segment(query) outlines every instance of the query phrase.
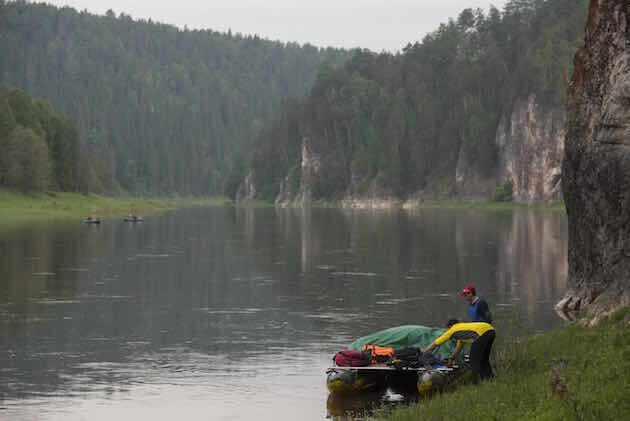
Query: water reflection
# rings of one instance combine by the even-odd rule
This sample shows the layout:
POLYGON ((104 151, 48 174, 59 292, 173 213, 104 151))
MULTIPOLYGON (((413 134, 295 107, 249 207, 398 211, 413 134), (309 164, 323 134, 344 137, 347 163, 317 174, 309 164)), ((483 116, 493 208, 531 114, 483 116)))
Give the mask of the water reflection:
POLYGON ((567 234, 564 214, 551 214, 539 219, 534 212, 513 214, 509 229, 504 231, 502 247, 499 248, 498 264, 496 284, 498 296, 510 297, 511 301, 518 301, 521 309, 527 312, 527 319, 537 326, 537 314, 541 307, 546 308, 553 306, 558 299, 567 289, 567 273, 568 269, 567 254, 567 234))
MULTIPOLYGON (((535 329, 547 329, 559 323, 550 305, 563 295, 566 285, 566 218, 562 215, 523 211, 504 213, 432 210, 373 212, 326 209, 265 209, 219 208, 184 210, 134 225, 112 220, 96 227, 73 222, 44 224, 0 232, 0 371, 4 381, 0 385, 0 415, 15 419, 85 419, 107 419, 123 410, 158 419, 169 419, 168 404, 184 408, 179 417, 197 418, 211 406, 214 419, 296 419, 322 419, 329 413, 324 372, 333 353, 358 336, 390 326, 413 323, 439 325, 450 316, 466 317, 466 307, 457 293, 468 278, 490 302, 499 323, 519 313, 535 329)), ((381 395, 370 404, 390 399, 381 395)))

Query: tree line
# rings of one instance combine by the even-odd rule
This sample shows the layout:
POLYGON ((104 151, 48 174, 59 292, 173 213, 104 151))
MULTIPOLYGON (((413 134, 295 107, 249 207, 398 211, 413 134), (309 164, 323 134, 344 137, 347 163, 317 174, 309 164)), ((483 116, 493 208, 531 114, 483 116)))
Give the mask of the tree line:
MULTIPOLYGON (((263 131, 245 164, 236 167, 232 179, 241 179, 252 170, 260 198, 273 200, 278 193, 281 181, 290 173, 292 185, 299 185, 301 144, 307 138, 312 150, 321 156, 322 170, 311 188, 315 199, 336 199, 349 194, 362 194, 373 188, 386 194, 404 197, 424 189, 437 188, 453 193, 455 169, 462 151, 480 174, 492 174, 497 165, 496 130, 502 116, 508 114, 517 99, 535 94, 539 103, 558 108, 563 107, 569 79, 572 72, 572 57, 582 41, 588 0, 509 0, 502 11, 492 6, 486 14, 480 9, 467 9, 419 42, 408 45, 401 54, 377 54, 367 50, 358 51, 342 66, 322 65, 312 88, 306 96, 287 102, 272 125, 263 131)), ((234 194, 239 183, 228 183, 228 194, 234 194)))
POLYGON ((89 160, 81 149, 78 132, 72 123, 62 115, 54 111, 50 103, 42 100, 34 100, 19 89, 10 90, 0 84, 0 186, 28 192, 51 190, 89 192, 91 187, 96 189, 99 182, 89 164, 89 160))
POLYGON ((96 179, 101 183, 94 187, 108 193, 167 194, 221 194, 237 152, 252 144, 262 129, 270 124, 278 113, 284 98, 302 96, 313 85, 318 65, 324 60, 334 64, 342 63, 348 56, 347 51, 263 40, 258 37, 204 30, 181 29, 108 11, 104 17, 66 7, 58 8, 50 5, 0 0, 0 81, 35 96, 47 98, 57 110, 72 119, 90 156, 96 179))

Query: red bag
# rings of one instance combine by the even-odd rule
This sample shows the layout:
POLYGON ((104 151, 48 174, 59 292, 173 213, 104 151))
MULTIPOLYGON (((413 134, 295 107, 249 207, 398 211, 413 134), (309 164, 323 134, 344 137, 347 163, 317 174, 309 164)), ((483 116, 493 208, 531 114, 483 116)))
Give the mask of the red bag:
POLYGON ((361 351, 355 350, 346 349, 337 353, 333 358, 335 364, 340 367, 357 367, 366 366, 370 365, 371 357, 369 353, 365 353, 361 351))

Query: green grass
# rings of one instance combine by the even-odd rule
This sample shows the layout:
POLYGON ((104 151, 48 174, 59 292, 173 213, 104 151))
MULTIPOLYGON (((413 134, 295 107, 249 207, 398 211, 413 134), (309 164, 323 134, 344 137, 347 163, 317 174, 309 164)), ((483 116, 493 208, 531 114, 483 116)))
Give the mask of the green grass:
POLYGON ((159 199, 139 198, 110 197, 95 195, 84 195, 76 193, 53 192, 26 194, 0 189, 0 224, 9 224, 21 221, 41 220, 55 218, 83 218, 91 214, 96 217, 117 216, 124 215, 135 209, 139 214, 144 215, 181 207, 200 206, 218 206, 228 204, 229 200, 222 198, 163 198, 159 199))
POLYGON ((248 200, 246 201, 240 202, 235 204, 236 206, 246 208, 268 208, 273 207, 275 206, 273 202, 270 202, 262 200, 248 200))
POLYGON ((518 341, 514 340, 496 344, 493 357, 497 379, 477 385, 461 386, 453 392, 435 396, 419 403, 375 414, 375 418, 396 421, 425 420, 510 420, 514 419, 541 420, 585 420, 626 419, 630 413, 630 308, 624 308, 615 313, 607 320, 592 328, 575 324, 518 341))

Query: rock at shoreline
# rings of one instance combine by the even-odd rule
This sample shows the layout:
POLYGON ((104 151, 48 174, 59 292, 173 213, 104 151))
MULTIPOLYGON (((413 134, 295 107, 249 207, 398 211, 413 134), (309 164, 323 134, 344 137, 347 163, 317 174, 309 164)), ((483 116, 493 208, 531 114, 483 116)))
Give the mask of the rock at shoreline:
POLYGON ((625 0, 591 0, 585 38, 585 46, 579 50, 574 59, 574 72, 567 99, 567 132, 563 170, 563 190, 569 225, 568 279, 571 290, 557 307, 562 310, 579 310, 588 312, 594 322, 620 306, 630 304, 630 4, 625 0))

